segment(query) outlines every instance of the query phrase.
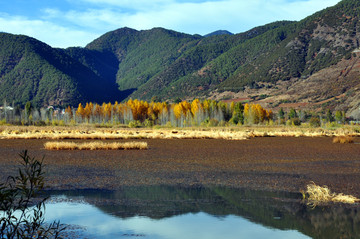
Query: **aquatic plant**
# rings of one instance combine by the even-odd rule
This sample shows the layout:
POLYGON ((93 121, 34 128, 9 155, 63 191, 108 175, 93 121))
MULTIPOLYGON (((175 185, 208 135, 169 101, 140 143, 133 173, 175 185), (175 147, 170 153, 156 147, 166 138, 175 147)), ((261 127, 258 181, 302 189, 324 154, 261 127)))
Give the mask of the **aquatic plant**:
POLYGON ((351 195, 347 195, 340 193, 341 194, 332 193, 330 189, 326 186, 321 186, 317 185, 313 182, 309 184, 308 184, 306 188, 306 191, 301 191, 301 192, 303 196, 303 200, 307 205, 311 207, 315 207, 322 204, 331 203, 329 202, 338 203, 342 203, 353 204, 359 201, 360 201, 360 199, 357 198, 351 195))
POLYGON ((349 136, 338 136, 333 138, 333 143, 342 143, 340 144, 352 143, 354 142, 354 138, 349 136))
POLYGON ((45 149, 52 150, 117 150, 122 149, 126 150, 133 149, 142 149, 140 150, 148 149, 148 145, 147 142, 126 142, 122 143, 118 142, 104 143, 106 142, 97 141, 99 142, 87 142, 83 143, 69 142, 46 142, 44 145, 45 149))

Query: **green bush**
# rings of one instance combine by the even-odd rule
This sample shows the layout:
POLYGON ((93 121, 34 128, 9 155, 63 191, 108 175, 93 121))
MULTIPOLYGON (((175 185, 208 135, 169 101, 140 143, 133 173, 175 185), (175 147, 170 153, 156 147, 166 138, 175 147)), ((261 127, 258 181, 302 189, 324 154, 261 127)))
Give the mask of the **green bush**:
POLYGON ((53 222, 46 226, 45 227, 44 220, 45 202, 47 198, 43 199, 39 202, 33 198, 38 197, 44 186, 43 162, 30 157, 25 149, 19 156, 23 159, 22 166, 18 171, 19 175, 17 176, 10 176, 5 183, 0 183, 0 211, 2 211, 0 219, 0 238, 7 239, 12 238, 17 239, 24 238, 28 239, 33 238, 41 239, 54 238, 61 238, 61 233, 65 228, 61 226, 59 222, 53 222))
POLYGON ((130 121, 128 125, 130 128, 138 128, 142 126, 141 122, 137 120, 135 121, 130 121))
POLYGON ((321 125, 320 119, 317 117, 312 117, 309 121, 310 126, 313 127, 320 127, 321 125))
POLYGON ((292 121, 292 125, 295 126, 300 126, 301 124, 301 122, 299 118, 292 118, 291 121, 292 121))

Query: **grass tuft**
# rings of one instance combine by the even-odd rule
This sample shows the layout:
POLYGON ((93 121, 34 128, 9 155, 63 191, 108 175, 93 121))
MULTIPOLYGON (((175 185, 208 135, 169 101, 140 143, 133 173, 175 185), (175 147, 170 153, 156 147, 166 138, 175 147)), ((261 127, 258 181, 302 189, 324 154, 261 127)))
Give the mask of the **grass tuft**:
POLYGON ((147 142, 132 142, 118 143, 120 142, 105 143, 100 141, 94 142, 83 143, 67 142, 58 141, 56 142, 46 142, 44 145, 45 149, 50 150, 122 150, 120 149, 125 150, 136 149, 143 150, 148 149, 148 145, 147 142))
POLYGON ((333 143, 339 143, 343 144, 352 143, 354 142, 354 138, 349 136, 338 136, 333 138, 333 143))
POLYGON ((330 189, 326 186, 319 186, 312 182, 311 184, 307 185, 307 187, 306 192, 302 192, 303 198, 307 205, 312 207, 316 207, 318 205, 329 203, 331 202, 336 203, 342 203, 353 204, 359 201, 360 201, 360 199, 357 198, 351 195, 345 195, 341 193, 340 194, 332 193, 330 189))

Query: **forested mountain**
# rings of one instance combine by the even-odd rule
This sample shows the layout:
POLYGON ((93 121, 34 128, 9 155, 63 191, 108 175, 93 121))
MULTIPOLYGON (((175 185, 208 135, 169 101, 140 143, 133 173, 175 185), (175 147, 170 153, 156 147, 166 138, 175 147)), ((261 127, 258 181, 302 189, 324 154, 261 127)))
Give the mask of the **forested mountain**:
POLYGON ((206 37, 214 36, 219 35, 232 35, 234 34, 226 30, 218 30, 216 31, 215 31, 211 33, 204 35, 206 37))
POLYGON ((50 105, 61 105, 76 104, 90 100, 103 101, 113 100, 117 98, 118 91, 114 90, 115 84, 110 84, 82 64, 72 58, 61 49, 55 49, 35 39, 25 36, 20 36, 3 33, 0 33, 0 99, 5 100, 10 104, 11 102, 23 104, 30 100, 37 106, 50 105))
POLYGON ((186 34, 160 28, 142 31, 124 28, 107 33, 82 48, 54 49, 32 38, 1 33, 0 38, 0 100, 15 101, 23 104, 30 100, 39 105, 57 104, 64 105, 88 101, 119 101, 127 97, 149 100, 155 96, 164 100, 171 100, 179 97, 185 99, 194 97, 237 100, 245 97, 251 100, 261 100, 270 107, 275 107, 285 102, 310 104, 314 105, 323 101, 330 107, 342 107, 347 110, 355 109, 360 101, 357 93, 360 88, 358 77, 360 70, 358 49, 360 36, 360 2, 356 0, 343 0, 335 6, 321 11, 298 22, 280 21, 255 28, 246 32, 233 35, 222 31, 204 36, 186 34))

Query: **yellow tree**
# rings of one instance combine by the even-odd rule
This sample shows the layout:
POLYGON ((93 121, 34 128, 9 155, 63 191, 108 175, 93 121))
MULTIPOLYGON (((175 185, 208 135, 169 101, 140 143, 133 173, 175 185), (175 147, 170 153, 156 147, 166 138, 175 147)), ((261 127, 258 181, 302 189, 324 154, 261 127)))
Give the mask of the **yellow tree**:
POLYGON ((199 111, 201 107, 201 104, 199 99, 194 99, 191 104, 191 112, 193 116, 194 117, 199 111))
POLYGON ((103 103, 102 108, 103 116, 108 119, 109 118, 111 117, 112 104, 109 102, 110 103, 105 104, 107 103, 103 103))
POLYGON ((84 114, 87 119, 89 119, 91 114, 92 114, 93 104, 94 103, 89 102, 91 103, 86 103, 86 105, 84 109, 84 114))
POLYGON ((179 104, 175 104, 174 107, 173 112, 174 110, 174 114, 177 120, 178 119, 181 117, 182 112, 182 108, 180 104, 182 103, 177 103, 179 104))
POLYGON ((250 106, 247 102, 244 106, 244 117, 246 121, 248 121, 250 113, 250 106))
POLYGON ((68 106, 65 110, 65 113, 69 116, 67 117, 72 118, 72 110, 70 106, 68 106))
POLYGON ((256 114, 258 121, 259 122, 264 122, 266 117, 266 110, 264 110, 260 104, 256 104, 255 106, 256 114))
POLYGON ((191 104, 186 101, 182 101, 180 104, 182 113, 185 117, 186 116, 188 112, 189 112, 191 108, 191 104))
POLYGON ((83 107, 81 103, 79 103, 76 113, 76 115, 80 116, 80 117, 84 118, 84 112, 85 112, 83 107))

